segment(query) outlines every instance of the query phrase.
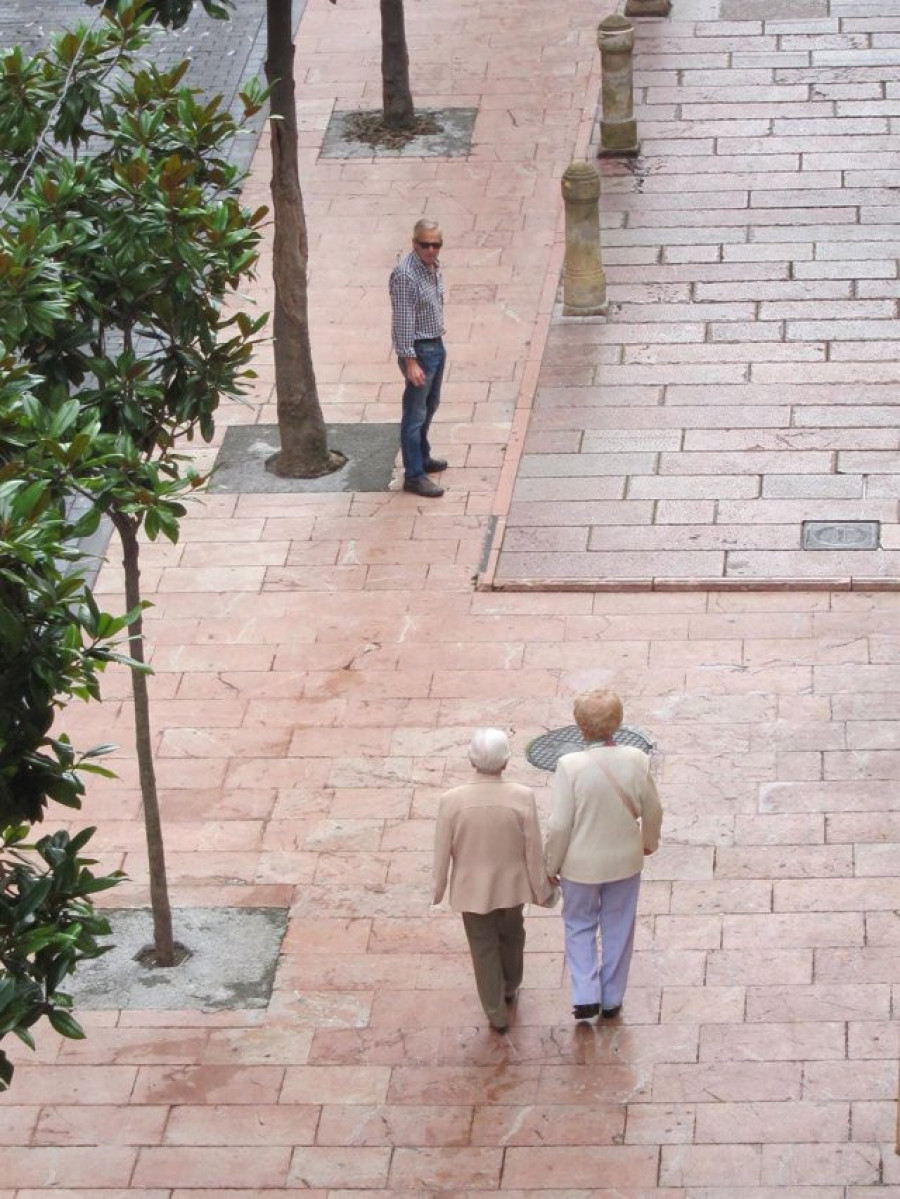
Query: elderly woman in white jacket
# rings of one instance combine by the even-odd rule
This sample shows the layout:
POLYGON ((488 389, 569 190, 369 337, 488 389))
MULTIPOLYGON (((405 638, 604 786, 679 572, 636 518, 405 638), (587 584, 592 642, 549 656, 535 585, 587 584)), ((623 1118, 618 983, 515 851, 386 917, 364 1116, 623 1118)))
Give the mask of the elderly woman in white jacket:
POLYGON ((596 690, 579 697, 574 704, 574 717, 587 743, 586 750, 564 755, 558 760, 552 786, 552 808, 545 844, 545 863, 548 876, 559 877, 562 894, 566 960, 570 975, 574 1019, 617 1016, 622 1005, 631 960, 643 857, 658 849, 662 812, 647 756, 636 748, 616 745, 612 738, 624 718, 621 700, 612 691, 596 690), (598 931, 602 950, 598 957, 598 931))

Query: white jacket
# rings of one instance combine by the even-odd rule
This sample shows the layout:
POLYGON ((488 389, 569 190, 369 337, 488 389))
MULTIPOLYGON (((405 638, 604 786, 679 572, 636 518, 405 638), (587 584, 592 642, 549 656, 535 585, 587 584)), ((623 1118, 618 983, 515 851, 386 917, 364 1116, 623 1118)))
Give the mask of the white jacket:
POLYGON ((548 875, 558 875, 573 882, 590 883, 610 882, 630 877, 641 871, 645 852, 651 853, 658 849, 662 811, 647 755, 634 747, 598 745, 587 749, 562 756, 557 764, 551 789, 552 807, 545 844, 545 864, 548 875), (631 801, 639 820, 630 812, 599 765, 601 761, 631 801))

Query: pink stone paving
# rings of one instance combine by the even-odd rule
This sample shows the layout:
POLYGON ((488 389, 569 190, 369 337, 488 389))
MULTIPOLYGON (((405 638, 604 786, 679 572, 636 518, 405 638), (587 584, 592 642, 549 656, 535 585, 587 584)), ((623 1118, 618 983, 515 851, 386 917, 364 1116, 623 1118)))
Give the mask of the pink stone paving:
MULTIPOLYGON (((175 906, 286 906, 290 917, 268 1007, 223 1011, 86 1011, 83 1043, 40 1029, 35 1054, 17 1046, 15 1088, 0 1100, 0 1199, 261 1199, 504 1194, 509 1199, 888 1199, 900 1195, 900 1160, 895 1153, 898 1039, 900 696, 897 575, 845 552, 812 578, 790 536, 802 519, 855 515, 896 527, 895 339, 879 286, 896 280, 886 144, 900 110, 900 19, 892 0, 834 1, 832 16, 723 22, 705 0, 678 0, 670 20, 640 23, 638 77, 647 174, 606 163, 609 283, 615 311, 605 324, 550 324, 561 262, 559 173, 586 146, 600 86, 594 27, 611 5, 406 6, 417 102, 480 107, 469 159, 318 160, 330 110, 379 102, 377 9, 368 3, 312 0, 298 38, 304 187, 311 233, 313 347, 329 421, 394 420, 400 394, 388 344, 387 271, 422 211, 444 222, 451 366, 434 442, 450 459, 445 497, 436 503, 401 494, 210 495, 193 506, 176 549, 147 547, 154 731, 175 906), (468 775, 465 750, 474 724, 496 723, 511 733, 511 776, 534 787, 545 816, 549 777, 524 759, 531 738, 571 721, 572 696, 599 684, 622 692, 629 719, 659 739, 665 839, 645 871, 632 976, 621 1021, 575 1027, 569 1013, 558 913, 529 911, 525 982, 505 1040, 485 1027, 457 915, 429 907, 430 850, 438 795, 468 775), (548 560, 539 591, 477 590, 474 581, 493 515, 507 518, 496 583, 522 585, 512 557, 548 560), (704 587, 736 553, 765 592, 704 587), (605 587, 582 591, 560 562, 603 559, 605 587), (858 569, 878 589, 848 586, 858 569)), ((92 781, 86 810, 102 867, 126 866, 130 878, 107 902, 142 907, 148 899, 126 674, 111 671, 102 705, 70 709, 62 723, 78 745, 116 739, 118 781, 92 781)), ((271 355, 262 352, 254 409, 223 412, 224 421, 274 421, 271 355)), ((258 151, 247 200, 265 201, 269 167, 265 145, 258 151)), ((115 553, 99 584, 112 609, 123 602, 115 553)))

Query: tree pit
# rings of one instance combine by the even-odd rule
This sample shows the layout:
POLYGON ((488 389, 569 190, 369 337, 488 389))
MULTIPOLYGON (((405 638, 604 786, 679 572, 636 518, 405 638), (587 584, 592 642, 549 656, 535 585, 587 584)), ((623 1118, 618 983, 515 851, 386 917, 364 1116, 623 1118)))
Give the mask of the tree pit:
POLYGON ((401 149, 417 137, 444 133, 444 126, 439 123, 433 113, 427 111, 417 112, 411 124, 402 128, 391 127, 386 121, 382 110, 353 112, 347 115, 342 139, 392 149, 401 149))

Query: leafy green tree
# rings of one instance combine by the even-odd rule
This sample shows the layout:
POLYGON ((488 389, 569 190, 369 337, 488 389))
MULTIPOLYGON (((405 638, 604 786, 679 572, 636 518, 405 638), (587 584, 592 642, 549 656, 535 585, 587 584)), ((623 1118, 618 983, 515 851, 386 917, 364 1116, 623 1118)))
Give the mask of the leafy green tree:
MULTIPOLYGON (((175 954, 152 746, 142 619, 139 534, 177 540, 185 495, 202 482, 179 447, 197 435, 208 442, 214 434, 214 414, 221 395, 238 395, 249 377, 253 348, 266 317, 224 312, 223 302, 255 268, 263 209, 251 214, 239 204, 240 171, 225 156, 238 127, 216 98, 208 102, 182 83, 188 62, 165 72, 146 62, 147 19, 133 8, 54 38, 51 49, 28 59, 17 49, 0 61, 0 190, 8 195, 5 236, 12 253, 4 291, 0 257, 0 325, 8 345, 32 373, 45 424, 33 418, 18 460, 19 471, 54 495, 76 493, 91 502, 89 522, 108 515, 122 542, 133 678, 137 755, 148 847, 156 958, 160 965, 173 965, 175 954), (41 321, 22 318, 15 253, 25 260, 32 253, 55 266, 65 284, 57 304, 41 321), (52 445, 61 432, 74 439, 89 437, 99 459, 75 472, 52 460, 52 445)), ((248 114, 265 99, 259 88, 248 88, 243 97, 248 114)))
MULTIPOLYGON (((195 0, 153 0, 153 6, 156 17, 162 24, 175 28, 179 28, 185 24, 189 17, 195 0)), ((209 15, 219 18, 227 18, 233 0, 197 0, 209 15)))
MULTIPOLYGON (((274 293, 273 324, 277 416, 281 448, 268 464, 273 473, 283 477, 314 478, 338 469, 344 458, 329 451, 311 352, 308 309, 308 235, 298 168, 298 145, 295 94, 292 0, 265 0, 267 17, 267 55, 265 69, 269 87, 273 165, 271 186, 274 222, 273 272, 274 293)), ((188 19, 195 0, 137 0, 141 13, 163 25, 178 28, 188 19)), ((197 0, 212 17, 227 17, 233 9, 233 0, 197 0)), ((86 0, 92 4, 102 3, 107 11, 121 11, 135 0, 86 0)))
MULTIPOLYGON (((100 746, 78 755, 66 736, 52 732, 57 709, 67 698, 98 698, 98 674, 116 654, 111 647, 128 620, 102 614, 74 566, 73 538, 79 530, 58 513, 47 487, 22 475, 18 459, 28 422, 27 414, 44 415, 30 394, 26 371, 7 355, 0 362, 0 693, 4 698, 0 710, 0 1042, 12 1033, 33 1048, 32 1027, 44 1016, 63 1036, 80 1038, 85 1034, 71 1012, 71 997, 60 988, 79 961, 104 952, 97 938, 110 931, 107 921, 93 910, 91 896, 114 885, 121 875, 95 876, 83 851, 94 830, 89 828, 73 836, 62 830, 29 841, 31 828, 42 821, 49 801, 79 809, 84 791, 84 772, 108 773, 95 762, 109 747, 100 746)), ((22 315, 48 316, 57 301, 43 290, 54 278, 27 269, 20 295, 22 315)), ((64 437, 54 443, 54 460, 74 461, 91 448, 85 439, 74 444, 64 437)), ((14 1064, 0 1048, 0 1092, 10 1085, 14 1064)), ((0 262, 9 261, 0 249, 0 262)))
MULTIPOLYGON (((299 179, 292 8, 292 0, 265 0, 267 21, 267 53, 265 69, 269 88, 273 166, 271 186, 274 221, 273 275, 274 295, 273 325, 277 415, 281 448, 269 464, 274 473, 284 477, 311 478, 329 473, 341 465, 341 457, 329 451, 313 363, 308 317, 308 276, 309 244, 302 192, 299 179)), ((411 130, 417 121, 410 86, 403 0, 379 0, 382 49, 381 58, 383 123, 388 130, 411 130)), ((138 0, 143 11, 162 24, 177 29, 187 21, 195 0, 138 0)), ((227 17, 233 9, 233 0, 197 0, 212 17, 227 17)), ((113 10, 135 0, 86 0, 113 10)))
MULTIPOLYGON (((108 920, 93 908, 91 896, 118 883, 120 875, 95 876, 90 870, 93 860, 81 854, 95 830, 88 827, 73 837, 63 830, 43 836, 33 844, 24 843, 30 827, 25 823, 0 829, 0 1041, 12 1033, 32 1049, 35 1043, 30 1029, 44 1016, 59 1034, 74 1039, 83 1039, 84 1031, 72 1012, 72 997, 62 990, 66 976, 72 973, 80 961, 97 957, 106 950, 96 938, 112 933, 108 920)), ((0 1093, 9 1087, 15 1068, 6 1051, 0 1048, 0 1093)))

